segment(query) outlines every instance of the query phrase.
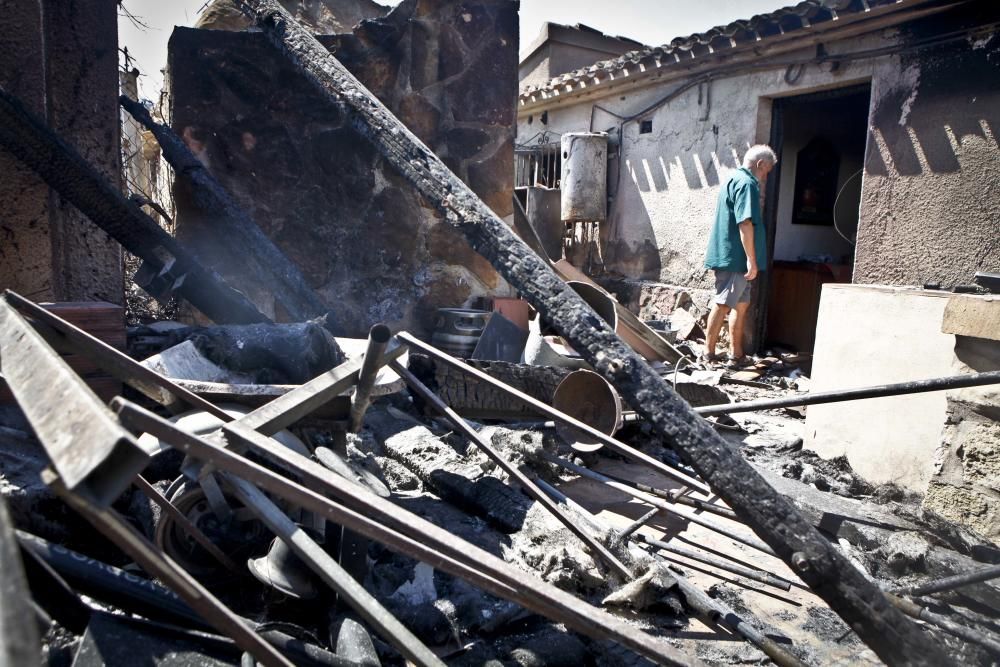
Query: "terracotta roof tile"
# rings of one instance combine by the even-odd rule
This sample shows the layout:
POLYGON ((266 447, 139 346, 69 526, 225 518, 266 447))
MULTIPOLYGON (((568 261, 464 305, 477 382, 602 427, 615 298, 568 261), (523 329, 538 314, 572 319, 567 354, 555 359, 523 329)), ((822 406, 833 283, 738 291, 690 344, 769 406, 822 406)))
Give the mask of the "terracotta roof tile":
POLYGON ((678 37, 661 46, 643 48, 559 76, 543 84, 527 86, 521 90, 520 96, 522 100, 541 99, 604 79, 617 79, 641 70, 670 66, 766 39, 809 28, 846 15, 863 13, 872 8, 901 3, 906 0, 806 0, 795 5, 782 8, 685 37, 678 37))

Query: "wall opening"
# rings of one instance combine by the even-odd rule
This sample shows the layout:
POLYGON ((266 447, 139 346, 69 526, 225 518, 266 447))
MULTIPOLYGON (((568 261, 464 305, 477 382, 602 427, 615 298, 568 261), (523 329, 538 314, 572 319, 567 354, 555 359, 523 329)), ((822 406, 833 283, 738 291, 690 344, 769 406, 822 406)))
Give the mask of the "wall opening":
POLYGON ((778 154, 779 164, 769 179, 768 190, 770 265, 768 274, 765 341, 769 345, 807 352, 813 348, 821 285, 831 282, 850 282, 854 259, 854 245, 858 223, 871 91, 867 84, 773 100, 772 145, 778 154))

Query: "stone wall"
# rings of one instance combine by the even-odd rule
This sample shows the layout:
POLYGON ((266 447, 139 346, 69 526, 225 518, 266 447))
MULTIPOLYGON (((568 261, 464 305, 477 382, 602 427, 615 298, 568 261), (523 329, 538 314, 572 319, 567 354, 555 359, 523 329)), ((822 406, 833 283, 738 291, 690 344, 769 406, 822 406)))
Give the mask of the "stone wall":
MULTIPOLYGON (((0 54, 0 85, 20 99, 81 153, 99 172, 118 186, 120 182, 117 27, 116 4, 98 0, 0 0, 0 32, 4 37, 4 48, 0 54)), ((36 300, 102 300, 120 304, 123 300, 122 260, 119 245, 48 188, 33 172, 0 148, 0 287, 10 288, 36 300)))
MULTIPOLYGON (((261 35, 177 28, 169 43, 169 68, 173 127, 304 274, 335 314, 343 335, 363 336, 375 321, 427 334, 436 308, 465 305, 475 297, 509 290, 489 264, 468 246, 354 130, 342 110, 325 102, 261 35)), ((516 92, 517 4, 508 0, 478 0, 461 3, 406 0, 383 19, 363 22, 352 34, 320 37, 322 42, 431 149, 502 217, 512 214, 514 100, 516 92)), ((213 234, 212 221, 201 218, 182 187, 177 189, 178 235, 209 259, 232 284, 240 286, 240 252, 213 234)), ((269 294, 249 294, 263 312, 283 315, 269 294)))

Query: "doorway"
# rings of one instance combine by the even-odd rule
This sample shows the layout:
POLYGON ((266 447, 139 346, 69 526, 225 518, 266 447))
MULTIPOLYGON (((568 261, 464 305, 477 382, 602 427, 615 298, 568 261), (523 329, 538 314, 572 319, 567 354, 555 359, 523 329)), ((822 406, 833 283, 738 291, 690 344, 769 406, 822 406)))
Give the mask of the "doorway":
POLYGON ((778 155, 779 163, 769 182, 767 195, 769 256, 766 315, 761 322, 766 327, 761 338, 767 346, 802 352, 812 352, 822 284, 833 282, 851 282, 859 213, 871 91, 868 83, 851 87, 773 100, 771 144, 778 155))

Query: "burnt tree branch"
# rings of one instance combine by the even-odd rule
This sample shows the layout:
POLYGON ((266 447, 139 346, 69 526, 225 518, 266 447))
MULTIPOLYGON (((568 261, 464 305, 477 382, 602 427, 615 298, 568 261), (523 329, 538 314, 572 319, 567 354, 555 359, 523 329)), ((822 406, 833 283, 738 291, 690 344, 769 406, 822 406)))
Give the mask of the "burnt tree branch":
POLYGON ((121 106, 139 123, 153 133, 166 159, 174 169, 177 176, 189 184, 195 205, 204 213, 212 216, 216 237, 224 235, 227 243, 236 243, 242 256, 249 262, 251 269, 241 273, 241 279, 255 283, 262 291, 272 293, 293 321, 304 321, 324 314, 327 309, 296 266, 273 242, 238 204, 180 138, 168 127, 155 122, 146 107, 122 94, 119 99, 121 106))
POLYGON ((455 228, 462 232, 474 250, 487 259, 622 395, 662 434, 678 448, 685 458, 765 541, 889 664, 937 665, 948 662, 942 650, 912 622, 892 606, 880 590, 852 566, 783 496, 774 489, 663 381, 637 354, 625 345, 605 323, 460 180, 447 167, 274 0, 238 0, 277 49, 333 104, 346 106, 356 130, 377 148, 455 228))
POLYGON ((210 319, 218 323, 248 323, 269 321, 245 296, 231 287, 216 273, 202 264, 195 255, 186 249, 80 156, 78 152, 4 89, 0 88, 0 144, 34 171, 52 188, 127 250, 140 258, 157 274, 167 271, 173 279, 173 289, 210 319))

